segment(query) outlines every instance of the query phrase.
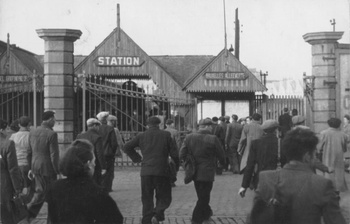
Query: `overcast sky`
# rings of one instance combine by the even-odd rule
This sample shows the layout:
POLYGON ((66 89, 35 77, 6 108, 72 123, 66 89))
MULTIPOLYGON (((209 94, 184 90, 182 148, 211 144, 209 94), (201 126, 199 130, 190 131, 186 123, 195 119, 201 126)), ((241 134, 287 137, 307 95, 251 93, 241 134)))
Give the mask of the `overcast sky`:
MULTIPOLYGON (((6 35, 10 32, 11 43, 37 54, 44 55, 44 41, 39 38, 35 30, 43 28, 63 28, 78 29, 83 32, 82 36, 75 44, 75 54, 87 55, 111 33, 117 24, 116 3, 120 3, 121 13, 121 27, 148 55, 217 55, 224 47, 224 19, 223 0, 98 0, 0 0, 0 40, 6 41, 6 35)), ((269 72, 269 79, 280 79, 284 77, 302 77, 303 71, 311 76, 311 46, 303 40, 302 36, 308 32, 332 31, 330 20, 334 18, 336 22, 336 31, 345 31, 340 43, 350 43, 349 31, 350 27, 349 16, 350 0, 226 0, 226 26, 228 47, 234 44, 234 29, 235 9, 238 8, 241 27, 240 61, 248 67, 269 72)))

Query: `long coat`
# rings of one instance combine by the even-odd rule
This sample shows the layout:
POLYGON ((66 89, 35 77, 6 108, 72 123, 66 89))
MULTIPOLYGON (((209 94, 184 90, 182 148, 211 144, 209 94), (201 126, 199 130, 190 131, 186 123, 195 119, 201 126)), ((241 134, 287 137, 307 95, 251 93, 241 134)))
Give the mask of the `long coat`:
POLYGON ((251 146, 251 142, 254 140, 258 139, 263 135, 263 131, 260 124, 259 125, 258 121, 253 120, 252 122, 244 126, 241 136, 241 138, 238 146, 238 150, 239 150, 243 149, 244 151, 241 159, 240 168, 241 172, 246 167, 247 161, 251 146))
POLYGON ((325 172, 325 177, 332 180, 334 184, 336 189, 340 191, 347 191, 348 188, 345 180, 344 159, 344 154, 347 150, 347 145, 350 140, 348 136, 344 133, 338 129, 333 128, 329 128, 321 132, 320 137, 318 148, 323 154, 322 160, 323 164, 327 166, 330 171, 334 171, 335 172, 330 174, 325 172))
MULTIPOLYGON (((246 169, 245 168, 242 184, 242 188, 247 188, 250 186, 252 175, 253 177, 254 169, 255 165, 257 164, 257 168, 256 175, 260 173, 261 171, 266 170, 274 170, 277 168, 278 158, 278 140, 276 134, 272 133, 267 133, 269 134, 265 134, 259 139, 252 141, 251 148, 248 158, 246 169)), ((258 182, 258 178, 255 178, 253 185, 256 190, 258 182)))
POLYGON ((221 164, 225 164, 225 160, 224 151, 218 138, 214 134, 213 136, 209 130, 198 129, 200 131, 193 133, 187 135, 180 150, 180 160, 185 160, 185 159, 189 153, 192 153, 195 158, 196 171, 194 180, 199 181, 214 181, 214 179, 216 168, 216 164, 217 158, 221 164))
POLYGON ((96 163, 94 175, 94 178, 97 183, 100 184, 101 179, 101 171, 102 169, 106 169, 106 162, 104 154, 104 150, 102 144, 102 138, 99 134, 97 130, 93 129, 88 129, 87 131, 82 133, 77 136, 77 139, 84 139, 88 140, 93 144, 94 148, 94 153, 96 158, 95 163, 96 163))
MULTIPOLYGON (((294 164, 287 164, 279 171, 264 171, 260 173, 258 188, 255 195, 253 207, 251 215, 252 219, 256 218, 259 210, 259 200, 269 201, 275 191, 277 185, 279 198, 280 202, 285 203, 290 200, 291 207, 287 211, 288 219, 290 224, 321 224, 321 218, 322 216, 325 224, 346 224, 341 212, 339 205, 339 198, 336 193, 333 185, 331 181, 319 175, 313 173, 313 171, 310 165, 299 162, 295 162, 294 164)), ((253 223, 266 223, 261 220, 257 220, 253 223)))
POLYGON ((39 127, 30 131, 29 138, 29 148, 27 157, 29 165, 34 174, 39 174, 43 176, 51 177, 56 175, 59 173, 58 164, 59 160, 58 137, 57 133, 53 131, 51 127, 50 127, 44 123, 39 127))
POLYGON ((17 161, 15 146, 14 142, 6 139, 6 135, 0 131, 0 144, 1 178, 0 186, 1 192, 1 219, 2 223, 10 224, 15 223, 12 217, 12 210, 10 206, 10 201, 13 197, 15 192, 20 192, 22 188, 21 183, 21 177, 17 161))

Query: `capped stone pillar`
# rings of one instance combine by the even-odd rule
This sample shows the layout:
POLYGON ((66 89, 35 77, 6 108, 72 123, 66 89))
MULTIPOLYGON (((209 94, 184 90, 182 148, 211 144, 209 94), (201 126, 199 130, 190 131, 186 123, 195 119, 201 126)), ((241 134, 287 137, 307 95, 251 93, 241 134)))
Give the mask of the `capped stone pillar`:
POLYGON ((74 42, 79 39, 82 33, 80 30, 64 29, 38 29, 36 31, 40 38, 45 40, 44 72, 44 109, 55 111, 56 122, 54 129, 58 134, 58 140, 60 152, 64 152, 65 148, 73 141, 73 127, 74 91, 73 87, 74 81, 74 42))
POLYGON ((335 52, 338 45, 338 40, 342 38, 343 32, 316 32, 314 33, 308 33, 302 36, 305 41, 312 45, 312 76, 314 76, 314 82, 313 99, 312 104, 313 114, 311 123, 313 123, 315 132, 319 133, 328 127, 327 120, 332 117, 336 117, 336 110, 337 106, 336 97, 336 88, 340 86, 337 82, 336 73, 336 59, 335 52))

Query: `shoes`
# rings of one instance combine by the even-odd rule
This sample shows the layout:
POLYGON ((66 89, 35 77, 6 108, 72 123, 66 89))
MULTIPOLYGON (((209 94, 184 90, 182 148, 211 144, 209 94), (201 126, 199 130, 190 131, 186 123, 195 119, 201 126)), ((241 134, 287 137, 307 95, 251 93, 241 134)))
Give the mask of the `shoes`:
POLYGON ((153 224, 159 224, 159 222, 156 217, 152 217, 151 222, 153 224))

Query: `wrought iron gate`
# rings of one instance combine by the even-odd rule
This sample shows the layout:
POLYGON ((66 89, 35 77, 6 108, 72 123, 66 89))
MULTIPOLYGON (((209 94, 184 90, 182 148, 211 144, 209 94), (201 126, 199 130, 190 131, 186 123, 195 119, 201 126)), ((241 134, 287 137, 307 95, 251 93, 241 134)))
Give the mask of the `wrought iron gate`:
POLYGON ((0 118, 6 120, 9 124, 16 120, 22 116, 27 116, 32 119, 32 123, 35 127, 40 124, 41 118, 41 113, 37 113, 37 111, 42 112, 44 109, 43 101, 44 103, 43 84, 43 78, 35 75, 33 77, 26 75, 10 74, 6 75, 0 74, 0 118))
MULTIPOLYGON (((157 116, 162 120, 161 128, 165 128, 165 121, 170 118, 174 120, 176 129, 184 136, 188 124, 192 124, 196 114, 195 106, 195 100, 191 99, 184 99, 168 97, 160 90, 144 86, 138 86, 133 80, 116 80, 96 75, 78 75, 76 78, 77 84, 75 89, 76 93, 75 106, 76 104, 75 115, 75 135, 86 129, 85 124, 86 120, 97 115, 100 111, 107 111, 118 118, 118 127, 125 141, 129 140, 139 132, 145 131, 147 118, 151 116, 157 116)), ((117 160, 117 166, 131 166, 133 164, 124 154, 122 158, 117 160)))

